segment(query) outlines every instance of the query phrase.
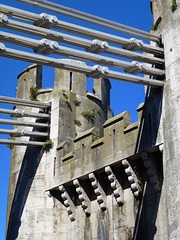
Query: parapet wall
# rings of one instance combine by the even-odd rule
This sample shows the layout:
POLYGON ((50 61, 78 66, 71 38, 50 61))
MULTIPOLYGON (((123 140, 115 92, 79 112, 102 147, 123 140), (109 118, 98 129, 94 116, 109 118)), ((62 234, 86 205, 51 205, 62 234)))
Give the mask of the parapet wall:
MULTIPOLYGON (((130 113, 126 111, 113 118, 110 106, 110 83, 108 79, 94 79, 93 93, 86 92, 86 77, 82 74, 72 73, 65 70, 57 69, 55 75, 55 88, 39 89, 37 99, 42 102, 51 102, 49 135, 54 144, 53 148, 46 152, 36 149, 22 147, 20 155, 16 154, 19 150, 16 146, 12 154, 12 163, 10 177, 9 199, 9 216, 8 239, 19 237, 27 239, 54 239, 59 238, 63 240, 70 239, 118 239, 121 234, 123 240, 132 239, 135 233, 142 239, 151 239, 152 235, 156 235, 157 239, 165 239, 163 231, 159 226, 156 234, 153 230, 155 225, 160 226, 163 220, 162 214, 157 212, 160 200, 156 197, 161 191, 163 177, 162 170, 162 155, 158 147, 162 145, 161 135, 158 131, 159 127, 160 109, 159 95, 160 89, 147 89, 146 102, 137 107, 138 119, 137 123, 131 123, 130 113), (138 216, 144 214, 137 229, 138 216), (146 216, 155 217, 153 221, 148 220, 146 216), (17 184, 15 188, 12 188, 14 178, 17 184), (144 202, 140 201, 145 191, 144 202), (147 220, 146 228, 142 223, 147 220), (22 196, 24 200, 20 202, 22 196)), ((28 87, 37 86, 40 81, 34 66, 27 69, 20 77, 18 88, 22 89, 25 76, 29 76, 28 87)), ((28 98, 28 88, 26 94, 21 96, 28 98)), ((164 201, 159 205, 164 209, 164 201)))

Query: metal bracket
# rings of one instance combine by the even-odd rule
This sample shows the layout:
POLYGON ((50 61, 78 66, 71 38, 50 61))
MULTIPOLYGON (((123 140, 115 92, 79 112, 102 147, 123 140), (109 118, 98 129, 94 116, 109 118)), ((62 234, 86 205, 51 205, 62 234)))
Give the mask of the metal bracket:
POLYGON ((58 23, 58 19, 57 17, 53 15, 49 15, 45 13, 41 13, 39 16, 39 18, 35 23, 34 21, 34 25, 45 28, 50 28, 57 24, 58 23))
POLYGON ((135 38, 131 38, 130 40, 130 44, 129 42, 128 44, 123 46, 123 48, 131 51, 139 50, 144 46, 144 42, 141 40, 139 40, 135 38))
POLYGON ((131 63, 131 67, 129 67, 124 70, 125 72, 134 74, 141 73, 143 71, 143 67, 142 63, 136 62, 138 61, 132 61, 131 63))
POLYGON ((15 109, 13 114, 11 114, 11 117, 16 117, 20 118, 28 115, 28 112, 25 110, 20 109, 16 109, 16 111, 15 109))
POLYGON ((109 73, 109 69, 107 67, 103 67, 98 65, 94 65, 92 68, 92 71, 86 75, 87 77, 98 78, 102 77, 107 74, 109 73))
POLYGON ((98 53, 105 52, 103 51, 109 47, 109 44, 105 41, 101 41, 97 39, 94 39, 92 42, 91 46, 87 48, 86 49, 87 52, 98 53))
POLYGON ((6 51, 6 48, 4 44, 2 43, 0 43, 0 51, 6 51))
POLYGON ((54 51, 55 50, 59 48, 59 44, 55 41, 47 40, 48 39, 43 39, 39 41, 39 46, 33 50, 37 53, 40 53, 46 55, 52 54, 54 51))
POLYGON ((26 136, 28 134, 26 130, 24 129, 15 129, 14 132, 13 136, 16 137, 26 136))
POLYGON ((8 23, 8 16, 2 13, 0 13, 0 25, 6 23, 8 23))

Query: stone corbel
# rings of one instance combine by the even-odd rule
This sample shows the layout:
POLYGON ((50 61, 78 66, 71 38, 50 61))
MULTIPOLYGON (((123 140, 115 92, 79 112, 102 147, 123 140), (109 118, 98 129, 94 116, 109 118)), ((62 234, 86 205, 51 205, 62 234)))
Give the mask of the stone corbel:
POLYGON ((135 197, 137 198, 141 195, 142 189, 139 183, 138 182, 138 177, 137 177, 135 172, 129 163, 127 159, 126 159, 122 161, 123 166, 124 164, 125 169, 125 173, 126 173, 128 177, 128 181, 130 182, 131 188, 132 191, 135 197))
POLYGON ((111 188, 113 189, 113 193, 116 201, 118 205, 123 205, 123 201, 122 196, 123 196, 122 192, 122 188, 116 177, 113 172, 110 166, 108 166, 105 168, 105 172, 107 173, 109 181, 110 181, 111 188))
POLYGON ((164 144, 160 144, 162 145, 159 145, 159 149, 162 154, 164 149, 164 144))
POLYGON ((156 167, 154 163, 151 159, 147 152, 142 152, 141 155, 142 160, 143 158, 143 162, 147 172, 147 174, 149 177, 149 179, 152 185, 153 185, 153 189, 157 192, 159 192, 161 189, 161 184, 159 180, 159 176, 158 178, 156 167))
POLYGON ((89 202, 88 197, 81 185, 78 179, 75 179, 73 182, 74 186, 76 187, 76 191, 78 195, 78 197, 81 202, 82 207, 86 215, 86 216, 90 216, 91 212, 90 210, 90 206, 89 202))
POLYGON ((75 211, 75 207, 69 195, 65 189, 63 185, 59 186, 59 189, 61 193, 61 196, 64 202, 64 204, 67 210, 67 212, 69 216, 71 221, 75 221, 75 217, 74 216, 73 211, 75 211))
POLYGON ((49 191, 46 192, 48 197, 51 198, 52 196, 51 192, 49 191))
POLYGON ((97 201, 102 211, 105 211, 106 209, 106 202, 105 204, 106 199, 105 201, 106 196, 103 190, 95 176, 94 173, 90 173, 89 176, 89 178, 91 182, 91 184, 97 197, 97 201))

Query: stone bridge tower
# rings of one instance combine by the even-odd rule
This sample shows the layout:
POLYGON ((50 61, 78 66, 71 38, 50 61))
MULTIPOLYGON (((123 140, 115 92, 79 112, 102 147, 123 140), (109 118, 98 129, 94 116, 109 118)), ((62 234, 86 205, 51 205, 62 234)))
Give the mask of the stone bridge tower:
MULTIPOLYGON (((54 145, 52 149, 45 151, 38 147, 15 146, 12 151, 8 201, 6 240, 22 239, 33 240, 39 239, 84 240, 107 240, 114 239, 131 240, 154 239, 161 240, 180 239, 180 176, 178 172, 180 161, 179 145, 180 141, 180 109, 179 105, 180 93, 180 43, 180 1, 160 0, 152 0, 151 5, 157 31, 161 34, 165 52, 165 64, 166 76, 164 89, 155 87, 147 87, 145 103, 140 104, 137 109, 138 121, 131 124, 130 113, 126 111, 114 117, 110 107, 110 83, 108 79, 94 77, 93 93, 86 92, 86 75, 55 68, 55 81, 54 88, 41 89, 42 66, 33 65, 24 70, 18 77, 17 98, 29 99, 29 88, 36 85, 38 89, 38 100, 45 103, 51 103, 51 107, 46 110, 50 117, 48 134, 54 145), (171 9, 172 2, 177 3, 177 8, 171 9)), ((24 121, 35 121, 25 116, 24 121)), ((27 109, 33 112, 38 109, 27 109)), ((44 119, 37 119, 42 123, 44 119)))
POLYGON ((167 219, 168 239, 179 239, 180 237, 180 177, 178 169, 180 168, 180 152, 179 148, 180 140, 180 74, 180 0, 173 1, 165 0, 152 0, 152 9, 154 20, 154 24, 159 23, 157 29, 158 33, 160 33, 162 37, 162 44, 164 45, 165 61, 166 79, 164 88, 162 110, 162 115, 161 119, 162 123, 162 130, 164 146, 163 156, 164 183, 166 199, 167 219))

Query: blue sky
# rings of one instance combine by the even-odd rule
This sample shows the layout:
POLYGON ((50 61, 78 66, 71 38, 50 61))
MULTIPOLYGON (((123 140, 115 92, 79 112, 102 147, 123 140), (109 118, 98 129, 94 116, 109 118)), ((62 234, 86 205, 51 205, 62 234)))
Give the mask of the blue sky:
MULTIPOLYGON (((111 0, 113 1, 105 0, 92 0, 88 1, 80 0, 52 0, 54 2, 73 8, 118 22, 133 27, 138 28, 142 30, 149 31, 153 21, 150 9, 150 0, 111 0)), ((112 80, 111 81, 112 86, 111 95, 111 107, 116 115, 126 110, 131 112, 132 122, 137 121, 136 109, 140 103, 144 101, 144 88, 143 86, 112 80)), ((15 89, 17 85, 17 75, 31 64, 11 59, 0 58, 0 95, 4 96, 15 97, 16 93, 15 89)), ((0 239, 5 239, 6 210, 7 204, 8 183, 11 151, 5 145, 0 145, 0 153, 1 157, 0 166, 0 190, 0 239)), ((84 26, 103 31, 131 39, 132 36, 126 35, 106 29, 90 24, 60 15, 56 15, 59 19, 84 26)), ((14 7, 37 13, 46 12, 45 10, 33 7, 11 0, 1 0, 1 3, 14 7)), ((53 69, 47 66, 44 70, 43 87, 53 87, 53 69)), ((0 104, 0 108, 8 108, 12 109, 12 106, 8 106, 7 104, 0 104)), ((8 136, 0 135, 1 140, 9 137, 8 136)), ((0 125, 0 128, 7 128, 7 126, 0 125)), ((2 116, 1 114, 0 118, 7 118, 7 116, 2 116)), ((17 48, 16 46, 11 46, 6 44, 7 46, 17 48)), ((89 84, 89 90, 91 90, 91 85, 89 84)), ((30 51, 27 48, 23 50, 30 51)), ((48 12, 51 14, 55 14, 48 12)))

